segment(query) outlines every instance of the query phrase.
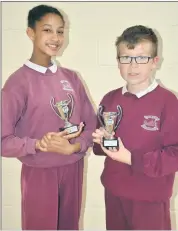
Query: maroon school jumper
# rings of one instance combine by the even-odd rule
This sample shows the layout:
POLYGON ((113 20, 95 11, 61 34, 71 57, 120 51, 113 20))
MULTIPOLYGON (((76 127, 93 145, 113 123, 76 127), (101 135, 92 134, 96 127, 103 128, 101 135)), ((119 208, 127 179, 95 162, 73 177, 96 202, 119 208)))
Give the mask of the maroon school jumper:
MULTIPOLYGON (((126 148, 131 151, 132 159, 132 166, 115 161, 108 157, 106 157, 104 169, 101 178, 102 183, 105 188, 106 218, 106 227, 111 230, 120 229, 133 229, 146 230, 170 229, 170 222, 169 201, 172 194, 175 172, 178 171, 178 101, 175 95, 158 85, 155 89, 139 98, 137 96, 127 92, 123 94, 122 88, 117 89, 110 92, 103 97, 101 104, 105 106, 105 111, 115 111, 118 104, 123 108, 123 117, 119 126, 116 132, 116 136, 121 138, 126 148)), ((99 145, 94 143, 94 153, 97 155, 104 155, 99 145)), ((99 122, 97 127, 100 127, 99 122)))
POLYGON ((23 163, 22 168, 21 182, 22 198, 22 230, 35 230, 78 229, 78 224, 80 213, 82 190, 83 166, 83 159, 87 150, 92 144, 92 133, 96 126, 96 116, 82 84, 74 71, 52 65, 49 69, 34 64, 28 61, 28 63, 12 74, 5 84, 2 90, 2 156, 7 157, 16 157, 23 163), (68 99, 67 93, 73 94, 74 100, 74 110, 70 122, 77 124, 83 121, 86 125, 82 134, 74 140, 81 143, 81 151, 69 156, 53 153, 46 153, 35 150, 35 143, 36 139, 40 139, 48 132, 58 132, 60 127, 64 127, 64 122, 55 114, 51 107, 50 101, 53 96, 56 101, 68 99))

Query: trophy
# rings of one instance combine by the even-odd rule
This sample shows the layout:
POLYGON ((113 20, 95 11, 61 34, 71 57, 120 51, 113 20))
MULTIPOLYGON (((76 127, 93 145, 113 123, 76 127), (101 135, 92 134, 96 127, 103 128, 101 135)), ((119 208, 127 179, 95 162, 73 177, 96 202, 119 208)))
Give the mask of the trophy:
POLYGON ((98 111, 98 118, 100 123, 103 128, 107 131, 108 135, 107 137, 103 137, 103 146, 108 149, 109 148, 116 148, 119 146, 118 139, 111 133, 116 130, 119 125, 120 122, 122 118, 122 109, 120 105, 117 105, 117 111, 119 112, 104 112, 104 106, 102 105, 100 105, 98 111))
POLYGON ((69 134, 74 133, 78 131, 78 125, 75 125, 69 122, 69 120, 71 117, 73 112, 74 104, 73 96, 71 94, 67 93, 68 99, 69 100, 65 100, 58 102, 55 103, 55 99, 53 97, 50 102, 50 103, 53 110, 58 117, 64 121, 64 127, 59 129, 59 131, 67 130, 67 131, 69 134))

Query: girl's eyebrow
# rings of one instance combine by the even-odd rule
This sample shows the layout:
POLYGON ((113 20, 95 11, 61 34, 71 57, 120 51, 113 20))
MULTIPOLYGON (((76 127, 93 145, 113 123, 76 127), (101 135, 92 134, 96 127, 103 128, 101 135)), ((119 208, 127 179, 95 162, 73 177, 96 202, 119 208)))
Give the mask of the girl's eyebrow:
MULTIPOLYGON (((52 25, 48 24, 43 24, 41 27, 47 26, 52 27, 52 25)), ((64 26, 60 26, 59 28, 64 28, 64 26)))

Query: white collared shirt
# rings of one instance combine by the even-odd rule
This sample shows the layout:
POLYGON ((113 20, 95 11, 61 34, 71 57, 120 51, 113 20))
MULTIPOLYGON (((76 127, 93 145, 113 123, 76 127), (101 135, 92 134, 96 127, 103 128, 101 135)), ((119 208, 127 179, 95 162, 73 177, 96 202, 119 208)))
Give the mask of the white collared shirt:
POLYGON ((32 69, 41 73, 45 74, 48 69, 53 73, 56 73, 57 69, 57 66, 55 62, 53 60, 52 62, 52 66, 48 67, 48 68, 34 63, 28 60, 25 62, 25 65, 32 69))
MULTIPOLYGON (((138 98, 140 98, 145 95, 154 90, 158 85, 157 81, 155 79, 150 86, 146 89, 135 94, 138 98)), ((123 86, 122 90, 122 94, 126 94, 124 93, 128 92, 126 85, 124 86, 123 86)))

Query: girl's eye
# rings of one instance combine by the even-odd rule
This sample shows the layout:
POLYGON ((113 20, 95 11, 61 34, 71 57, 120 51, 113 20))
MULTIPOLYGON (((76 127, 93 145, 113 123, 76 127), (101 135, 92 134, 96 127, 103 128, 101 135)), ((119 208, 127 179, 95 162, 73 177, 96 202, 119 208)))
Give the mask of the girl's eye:
POLYGON ((51 30, 49 29, 44 29, 45 32, 51 32, 51 30))

